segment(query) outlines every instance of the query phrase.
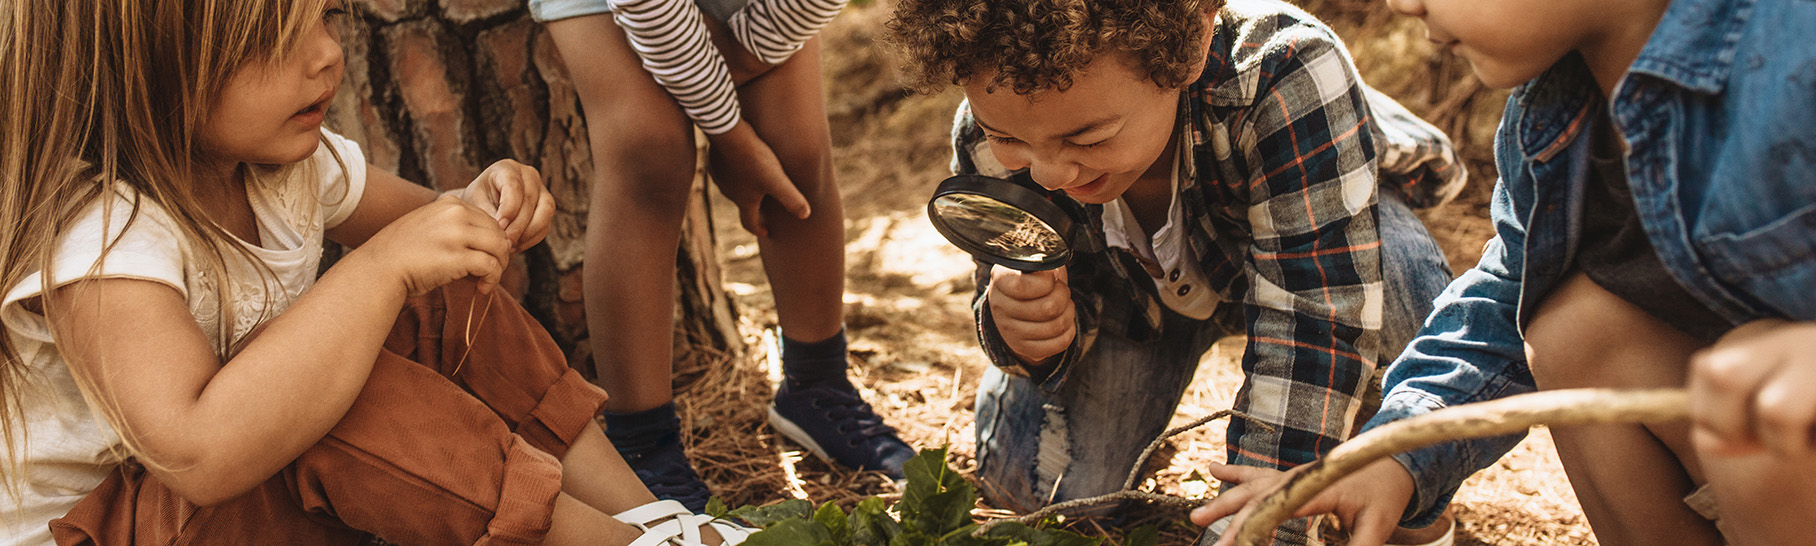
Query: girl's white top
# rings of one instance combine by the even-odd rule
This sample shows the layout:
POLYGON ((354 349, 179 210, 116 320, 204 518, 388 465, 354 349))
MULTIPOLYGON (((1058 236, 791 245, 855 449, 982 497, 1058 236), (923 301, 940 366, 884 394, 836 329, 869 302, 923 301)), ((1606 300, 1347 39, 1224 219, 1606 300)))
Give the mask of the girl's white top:
MULTIPOLYGON (((22 462, 21 493, 17 498, 0 490, 0 545, 52 545, 48 522, 67 513, 124 459, 121 439, 99 412, 85 400, 60 355, 44 317, 27 309, 21 302, 44 294, 39 274, 34 272, 0 299, 0 323, 30 370, 30 385, 24 389, 24 415, 10 423, 20 453, 0 452, 0 456, 22 462), (28 433, 21 446, 20 429, 28 433)), ((361 200, 366 178, 365 158, 356 144, 324 130, 326 143, 311 157, 280 176, 246 184, 262 245, 233 241, 247 248, 277 278, 262 282, 256 266, 236 252, 227 254, 232 316, 230 353, 259 324, 283 311, 313 284, 322 257, 324 232, 347 218, 361 200)), ((199 261, 166 212, 152 203, 141 204, 139 217, 127 223, 136 193, 118 184, 110 213, 98 201, 79 217, 57 244, 52 275, 53 287, 86 277, 135 279, 163 283, 182 293, 208 341, 218 345, 220 324, 214 280, 194 267, 199 261), (98 270, 91 272, 108 242, 118 241, 98 270)))

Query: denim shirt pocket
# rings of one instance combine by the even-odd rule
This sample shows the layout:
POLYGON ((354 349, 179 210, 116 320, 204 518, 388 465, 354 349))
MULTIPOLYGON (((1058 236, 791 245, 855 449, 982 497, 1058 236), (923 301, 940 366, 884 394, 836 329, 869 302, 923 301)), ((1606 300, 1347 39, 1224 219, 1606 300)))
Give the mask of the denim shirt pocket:
POLYGON ((1699 238, 1698 245, 1709 269, 1720 281, 1749 295, 1754 299, 1788 317, 1799 320, 1816 320, 1816 298, 1810 295, 1811 287, 1816 287, 1816 203, 1809 203, 1775 220, 1750 230, 1710 234, 1699 238))

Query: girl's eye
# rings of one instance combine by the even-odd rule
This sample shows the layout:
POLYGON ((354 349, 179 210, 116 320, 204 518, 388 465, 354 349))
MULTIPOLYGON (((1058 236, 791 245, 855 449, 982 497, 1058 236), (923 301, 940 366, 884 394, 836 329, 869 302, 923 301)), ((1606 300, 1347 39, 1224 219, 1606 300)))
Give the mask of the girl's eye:
POLYGON ((323 18, 327 19, 338 16, 347 14, 348 11, 337 5, 328 8, 324 11, 323 18))

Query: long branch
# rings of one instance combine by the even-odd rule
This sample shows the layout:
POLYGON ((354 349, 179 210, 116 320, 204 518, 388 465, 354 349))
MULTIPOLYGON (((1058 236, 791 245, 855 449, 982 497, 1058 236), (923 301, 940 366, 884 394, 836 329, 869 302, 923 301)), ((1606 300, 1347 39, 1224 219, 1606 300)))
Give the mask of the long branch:
POLYGON ((1688 418, 1688 395, 1681 389, 1642 390, 1570 389, 1517 395, 1491 401, 1457 406, 1389 424, 1367 432, 1341 444, 1265 498, 1237 533, 1237 545, 1262 546, 1268 543, 1268 533, 1329 485, 1381 458, 1446 441, 1503 435, 1524 430, 1535 425, 1563 426, 1612 423, 1655 423, 1682 420, 1688 418))

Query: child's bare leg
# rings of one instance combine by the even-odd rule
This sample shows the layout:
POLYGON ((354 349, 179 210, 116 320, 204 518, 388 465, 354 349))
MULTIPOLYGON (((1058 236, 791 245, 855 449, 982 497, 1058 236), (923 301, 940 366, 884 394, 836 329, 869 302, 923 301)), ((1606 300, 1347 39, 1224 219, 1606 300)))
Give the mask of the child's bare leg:
POLYGON ((594 507, 564 493, 557 496, 551 516, 551 524, 543 543, 547 546, 591 546, 606 545, 613 546, 628 545, 641 535, 641 531, 627 524, 618 521, 594 507))
POLYGON ((597 426, 587 426, 573 442, 563 458, 562 492, 606 513, 616 514, 658 499, 640 484, 635 474, 619 455, 608 439, 597 426))
POLYGON ((797 341, 817 341, 832 337, 842 329, 842 301, 844 290, 844 217, 838 188, 832 178, 831 145, 822 88, 818 38, 808 42, 794 57, 739 88, 745 116, 778 157, 786 173, 809 202, 813 213, 806 219, 796 218, 770 201, 765 203, 769 237, 759 238, 762 259, 774 295, 779 322, 784 333, 797 341))
POLYGON ((587 116, 594 168, 587 234, 585 292, 589 334, 600 385, 612 395, 606 410, 625 414, 660 406, 672 400, 672 324, 675 257, 696 160, 691 124, 672 97, 647 74, 622 31, 608 14, 553 21, 546 25, 563 57, 587 116))
POLYGON ((778 387, 770 409, 771 424, 787 437, 844 466, 876 470, 899 478, 902 465, 915 453, 863 400, 847 379, 847 346, 843 331, 844 255, 844 219, 839 190, 832 177, 830 137, 821 84, 820 39, 811 40, 788 61, 739 87, 746 118, 775 154, 789 178, 809 203, 813 214, 804 220, 791 216, 771 199, 764 203, 769 236, 759 238, 763 262, 774 296, 782 335, 780 356, 785 379, 778 387))
MULTIPOLYGON (((1687 424, 1661 426, 1617 425, 1553 428, 1552 433, 1569 479, 1600 542, 1605 545, 1696 544, 1721 545, 1721 538, 1712 524, 1681 502, 1701 480, 1689 445, 1687 424)), ((1528 361, 1540 389, 1588 387, 1633 388, 1683 387, 1687 378, 1689 357, 1701 344, 1591 282, 1587 277, 1578 273, 1564 282, 1541 303, 1527 331, 1528 361)))

